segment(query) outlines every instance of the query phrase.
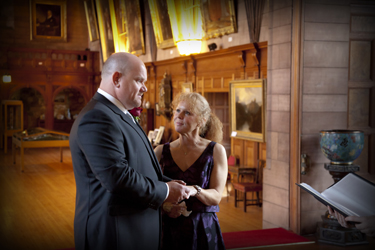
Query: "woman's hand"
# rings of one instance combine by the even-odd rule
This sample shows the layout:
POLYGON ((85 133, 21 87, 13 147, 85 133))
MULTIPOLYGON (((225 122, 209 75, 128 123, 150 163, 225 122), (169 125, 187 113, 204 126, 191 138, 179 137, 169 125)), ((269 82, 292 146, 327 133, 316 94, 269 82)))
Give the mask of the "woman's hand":
POLYGON ((186 216, 186 217, 190 215, 191 211, 189 212, 187 211, 187 207, 184 201, 178 204, 176 203, 165 202, 163 205, 163 210, 167 213, 169 217, 173 218, 177 218, 182 215, 186 216))
POLYGON ((190 191, 190 196, 196 196, 197 194, 197 189, 193 186, 188 185, 188 188, 189 186, 191 193, 190 191))

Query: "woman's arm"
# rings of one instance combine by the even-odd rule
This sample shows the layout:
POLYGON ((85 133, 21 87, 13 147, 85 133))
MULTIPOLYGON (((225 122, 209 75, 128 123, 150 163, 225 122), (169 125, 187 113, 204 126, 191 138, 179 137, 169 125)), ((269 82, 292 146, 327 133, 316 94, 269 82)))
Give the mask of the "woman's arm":
POLYGON ((156 156, 158 160, 159 163, 160 161, 161 157, 164 144, 157 146, 154 150, 156 156))
POLYGON ((209 189, 202 189, 199 195, 195 196, 203 203, 208 206, 214 205, 218 205, 220 203, 227 179, 228 171, 227 158, 225 148, 221 144, 217 143, 214 148, 213 159, 214 164, 213 169, 211 174, 210 183, 209 189))

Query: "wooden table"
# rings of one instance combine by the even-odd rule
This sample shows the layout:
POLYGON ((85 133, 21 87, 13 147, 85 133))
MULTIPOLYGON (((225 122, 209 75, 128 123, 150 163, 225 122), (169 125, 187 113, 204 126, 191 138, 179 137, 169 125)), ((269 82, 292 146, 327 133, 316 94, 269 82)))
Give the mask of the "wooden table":
POLYGON ((31 148, 54 147, 60 147, 60 162, 64 161, 63 160, 63 152, 62 147, 69 147, 69 134, 62 132, 49 130, 42 128, 38 127, 38 128, 27 130, 13 134, 12 139, 12 151, 13 163, 16 164, 16 147, 20 147, 21 163, 21 171, 24 172, 24 148, 31 148))
POLYGON ((256 173, 256 169, 257 168, 244 165, 233 165, 235 166, 228 165, 228 173, 237 175, 237 182, 239 182, 239 179, 241 175, 254 175, 256 173))

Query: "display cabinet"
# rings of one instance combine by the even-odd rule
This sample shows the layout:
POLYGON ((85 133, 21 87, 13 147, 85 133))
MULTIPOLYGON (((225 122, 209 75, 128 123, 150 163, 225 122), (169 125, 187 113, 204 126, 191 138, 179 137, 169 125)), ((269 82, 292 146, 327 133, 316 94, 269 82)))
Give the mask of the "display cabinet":
POLYGON ((14 133, 12 139, 12 149, 13 163, 16 164, 16 149, 18 148, 20 149, 21 165, 21 171, 24 172, 24 148, 37 148, 56 147, 60 147, 60 162, 64 161, 63 160, 63 152, 62 147, 69 147, 69 134, 63 132, 48 130, 43 128, 37 127, 38 128, 28 129, 23 131, 14 133))
POLYGON ((23 105, 22 101, 18 100, 4 100, 2 101, 1 114, 1 147, 4 147, 4 153, 7 153, 7 145, 8 137, 10 137, 16 132, 24 131, 23 130, 23 105))

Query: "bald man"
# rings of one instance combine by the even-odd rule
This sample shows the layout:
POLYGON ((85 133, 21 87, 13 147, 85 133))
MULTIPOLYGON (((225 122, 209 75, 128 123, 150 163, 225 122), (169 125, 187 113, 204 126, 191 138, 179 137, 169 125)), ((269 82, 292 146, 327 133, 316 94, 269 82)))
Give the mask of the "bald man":
POLYGON ((76 205, 74 225, 75 249, 160 249, 161 221, 160 207, 164 201, 177 202, 190 197, 190 189, 181 181, 172 181, 163 175, 152 147, 146 135, 140 126, 133 120, 127 111, 140 106, 143 93, 147 91, 145 84, 147 80, 147 73, 144 63, 136 56, 126 53, 115 53, 109 57, 103 66, 101 83, 97 92, 75 120, 70 135, 70 146, 76 183, 76 205))

